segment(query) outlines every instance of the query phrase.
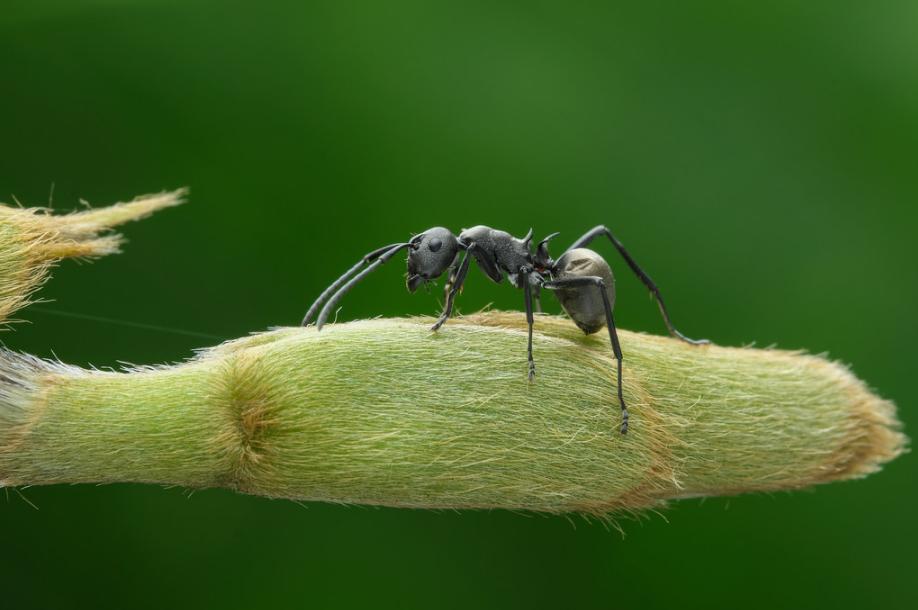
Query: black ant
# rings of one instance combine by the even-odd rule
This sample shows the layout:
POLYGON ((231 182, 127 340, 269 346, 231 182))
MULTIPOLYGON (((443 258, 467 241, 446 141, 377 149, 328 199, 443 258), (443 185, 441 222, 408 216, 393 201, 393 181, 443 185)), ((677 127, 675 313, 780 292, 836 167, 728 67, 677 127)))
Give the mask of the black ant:
POLYGON ((521 240, 506 232, 482 226, 462 230, 458 237, 446 228, 435 227, 413 237, 409 242, 392 244, 370 252, 322 293, 305 314, 302 325, 307 326, 324 302, 315 325, 320 331, 342 297, 356 284, 403 249, 408 248, 406 288, 413 293, 420 285, 436 279, 449 269, 444 310, 430 330, 437 331, 451 315, 455 299, 465 281, 472 257, 494 283, 500 283, 506 274, 513 286, 523 289, 528 327, 529 380, 535 375, 532 345, 534 307, 539 310, 541 288, 553 291, 564 309, 577 326, 587 334, 595 333, 604 326, 608 329, 612 350, 617 362, 617 392, 622 412, 621 434, 627 433, 629 416, 622 392, 622 354, 613 316, 615 297, 614 276, 608 263, 597 253, 584 247, 603 234, 610 240, 631 269, 653 294, 670 334, 693 345, 706 344, 708 340, 693 340, 683 335, 673 326, 659 290, 652 280, 638 265, 617 238, 604 226, 597 226, 575 242, 556 261, 548 255, 548 242, 559 234, 554 232, 540 242, 533 253, 531 249, 532 230, 521 240))

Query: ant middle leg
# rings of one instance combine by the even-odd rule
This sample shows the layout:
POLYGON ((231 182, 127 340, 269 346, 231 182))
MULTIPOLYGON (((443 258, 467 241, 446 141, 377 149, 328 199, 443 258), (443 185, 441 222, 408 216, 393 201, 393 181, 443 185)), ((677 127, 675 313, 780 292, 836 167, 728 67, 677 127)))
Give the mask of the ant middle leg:
POLYGON ((521 269, 520 276, 523 284, 526 314, 528 326, 528 378, 531 382, 535 376, 536 370, 533 355, 533 329, 534 321, 532 291, 532 286, 530 283, 530 272, 521 269))

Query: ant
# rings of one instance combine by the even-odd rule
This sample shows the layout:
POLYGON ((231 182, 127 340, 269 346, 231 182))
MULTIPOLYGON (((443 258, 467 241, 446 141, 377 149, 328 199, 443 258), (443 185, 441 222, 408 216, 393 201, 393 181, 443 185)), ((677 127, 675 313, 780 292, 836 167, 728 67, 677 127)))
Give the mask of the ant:
POLYGON ((301 325, 307 326, 324 302, 316 323, 317 331, 321 329, 343 296, 366 276, 404 249, 408 248, 406 288, 413 293, 420 286, 438 278, 448 270, 444 309, 430 330, 437 331, 451 316, 456 295, 460 292, 473 258, 490 279, 499 284, 507 276, 512 286, 523 289, 528 327, 528 348, 529 380, 536 374, 532 350, 534 310, 540 311, 540 293, 543 288, 553 292, 568 315, 585 334, 592 334, 606 326, 617 365, 617 393, 622 413, 621 434, 628 432, 629 415, 622 392, 622 354, 613 315, 615 296, 614 276, 608 263, 596 252, 585 247, 599 236, 607 237, 631 269, 654 296, 670 335, 694 345, 708 344, 708 340, 693 340, 680 333, 672 324, 659 289, 607 227, 597 226, 578 239, 556 261, 548 255, 548 242, 559 234, 553 233, 541 241, 533 252, 531 248, 532 230, 521 240, 506 232, 483 226, 463 230, 457 237, 447 228, 435 227, 415 236, 408 242, 391 244, 370 252, 322 292, 306 313, 301 325))

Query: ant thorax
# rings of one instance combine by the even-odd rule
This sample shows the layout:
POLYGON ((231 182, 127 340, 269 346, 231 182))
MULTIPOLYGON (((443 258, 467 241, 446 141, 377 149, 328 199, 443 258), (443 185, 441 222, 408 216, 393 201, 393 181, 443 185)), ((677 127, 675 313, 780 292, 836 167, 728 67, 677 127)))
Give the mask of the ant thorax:
MULTIPOLYGON (((472 253, 480 263, 484 262, 486 267, 489 262, 499 273, 508 275, 511 282, 515 287, 520 287, 516 278, 522 268, 533 268, 533 261, 530 249, 531 231, 524 239, 519 239, 504 231, 491 228, 483 225, 479 225, 462 231, 459 236, 460 243, 465 244, 474 243, 478 248, 472 253)), ((488 273, 496 281, 500 280, 492 273, 488 273)))

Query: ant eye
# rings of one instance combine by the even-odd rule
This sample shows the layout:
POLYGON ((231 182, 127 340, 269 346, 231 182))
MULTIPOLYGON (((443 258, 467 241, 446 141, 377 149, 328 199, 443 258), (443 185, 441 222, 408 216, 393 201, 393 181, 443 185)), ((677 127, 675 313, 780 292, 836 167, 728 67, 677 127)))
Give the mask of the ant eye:
POLYGON ((428 247, 431 252, 436 252, 440 249, 442 245, 442 241, 438 238, 435 237, 430 239, 428 243, 428 247))

